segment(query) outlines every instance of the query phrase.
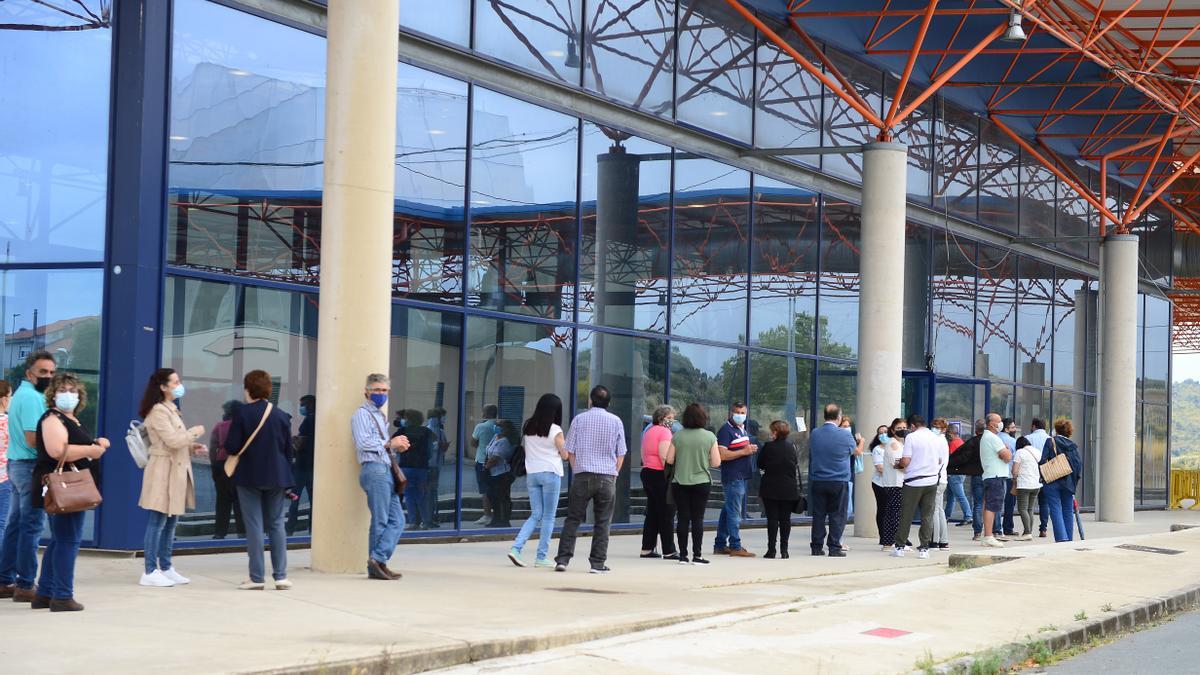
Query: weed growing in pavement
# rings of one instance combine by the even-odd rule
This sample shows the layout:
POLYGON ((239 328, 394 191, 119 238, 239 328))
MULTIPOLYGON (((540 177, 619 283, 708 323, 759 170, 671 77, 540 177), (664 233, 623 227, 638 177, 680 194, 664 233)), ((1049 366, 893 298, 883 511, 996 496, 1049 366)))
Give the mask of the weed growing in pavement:
POLYGON ((1002 672, 1003 661, 1001 655, 996 652, 987 652, 978 656, 971 664, 969 673, 972 675, 997 675, 1002 672))
POLYGON ((1087 611, 1081 610, 1074 615, 1074 619, 1077 621, 1082 621, 1088 619, 1086 612, 1087 611))
POLYGON ((1053 651, 1045 641, 1031 641, 1028 646, 1028 658, 1037 664, 1045 664, 1053 655, 1053 651))
POLYGON ((936 672, 934 669, 935 661, 931 651, 926 649, 923 657, 918 659, 915 663, 915 669, 924 673, 927 675, 932 675, 936 672))
POLYGON ((1057 626, 1053 624, 1050 624, 1039 627, 1038 631, 1039 633, 1046 632, 1052 632, 1058 630, 1057 626))
POLYGON ((1101 611, 1106 612, 1110 612, 1114 611, 1113 605, 1110 603, 1106 603, 1101 607, 1101 611))

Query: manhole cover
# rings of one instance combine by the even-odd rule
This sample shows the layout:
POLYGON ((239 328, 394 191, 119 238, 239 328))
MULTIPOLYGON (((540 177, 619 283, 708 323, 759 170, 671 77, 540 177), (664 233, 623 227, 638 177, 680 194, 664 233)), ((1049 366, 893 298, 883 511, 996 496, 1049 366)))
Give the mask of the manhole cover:
POLYGON ((1135 551, 1171 555, 1175 555, 1183 553, 1183 551, 1179 550, 1156 547, 1131 544, 1117 545, 1116 548, 1135 551))
POLYGON ((594 594, 610 594, 614 595, 627 593, 617 591, 600 589, 578 588, 552 588, 551 590, 560 592, 594 594))

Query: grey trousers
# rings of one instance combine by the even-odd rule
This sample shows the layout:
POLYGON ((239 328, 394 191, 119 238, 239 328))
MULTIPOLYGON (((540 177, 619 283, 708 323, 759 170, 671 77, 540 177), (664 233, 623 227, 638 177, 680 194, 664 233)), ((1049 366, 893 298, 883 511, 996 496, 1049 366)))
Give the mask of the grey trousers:
POLYGON ((949 531, 945 509, 940 507, 944 502, 947 483, 940 483, 936 486, 935 499, 935 506, 933 516, 933 523, 932 544, 949 544, 949 531))
POLYGON ((568 494, 568 511, 560 537, 560 544, 555 559, 556 563, 565 565, 569 563, 574 554, 578 528, 586 516, 588 502, 593 502, 594 522, 592 542, 589 560, 593 568, 602 567, 606 561, 610 527, 615 505, 615 477, 610 475, 584 472, 575 474, 571 482, 568 494))
POLYGON ((1033 505, 1038 502, 1040 490, 1040 488, 1032 489, 1018 489, 1017 500, 1017 510, 1021 519, 1023 530, 1022 535, 1027 535, 1032 534, 1033 521, 1032 510, 1033 505))
POLYGON ((903 486, 902 498, 901 517, 895 541, 899 545, 908 540, 914 514, 919 511, 921 515, 921 522, 919 530, 919 549, 928 549, 932 541, 934 526, 935 499, 939 485, 917 487, 903 486))

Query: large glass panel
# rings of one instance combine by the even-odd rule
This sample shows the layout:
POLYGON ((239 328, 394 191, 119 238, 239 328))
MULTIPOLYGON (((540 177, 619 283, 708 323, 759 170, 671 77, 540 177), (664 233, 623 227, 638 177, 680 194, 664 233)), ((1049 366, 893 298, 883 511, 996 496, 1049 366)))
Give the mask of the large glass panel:
MULTIPOLYGON (((1053 237, 1055 233, 1057 206, 1057 180, 1051 172, 1042 166, 1040 162, 1026 154, 1021 154, 1021 188, 1019 234, 1024 237, 1053 237)), ((1042 242, 1047 245, 1053 242, 1042 242)))
POLYGON ((181 0, 174 5, 171 108, 168 182, 170 210, 166 261, 175 265, 235 272, 242 275, 316 285, 318 277, 323 170, 325 83, 325 42, 322 37, 210 2, 181 0))
POLYGON ((1098 294, 1093 288, 1094 283, 1079 274, 1060 268, 1057 271, 1052 301, 1054 305, 1053 338, 1053 384, 1057 387, 1080 389, 1088 387, 1089 374, 1095 373, 1097 361, 1094 347, 1097 342, 1095 327, 1098 310, 1098 294))
POLYGON ((400 28, 417 31, 462 46, 468 46, 470 38, 470 9, 471 0, 440 0, 436 2, 408 2, 400 0, 400 28))
POLYGON ((931 267, 930 231, 925 227, 908 222, 906 226, 905 248, 904 253, 905 259, 904 302, 902 328, 903 332, 903 365, 905 369, 927 370, 927 341, 930 304, 929 300, 931 267))
POLYGON ((964 439, 973 435, 974 421, 982 418, 986 412, 983 399, 985 388, 983 384, 967 382, 948 382, 938 381, 935 386, 935 397, 933 417, 945 417, 951 426, 956 426, 964 439))
POLYGON ((1141 505, 1144 501, 1145 493, 1143 487, 1146 448, 1147 444, 1145 424, 1145 409, 1150 406, 1136 405, 1134 457, 1134 481, 1135 503, 1141 505))
POLYGON ((675 3, 668 0, 638 0, 622 3, 608 1, 588 3, 584 57, 584 87, 599 94, 653 114, 669 116, 672 109, 672 79, 674 64, 675 3))
POLYGON ((1170 429, 1168 425, 1168 411, 1165 406, 1145 405, 1143 413, 1144 431, 1142 449, 1142 495, 1141 504, 1146 505, 1164 505, 1168 500, 1167 481, 1169 472, 1167 448, 1170 429))
POLYGON ((468 304, 516 313, 557 318, 572 318, 574 299, 566 290, 574 287, 576 273, 575 262, 578 119, 477 87, 474 94, 471 188, 471 253, 468 304))
MULTIPOLYGON (((482 442, 494 438, 490 426, 497 421, 515 440, 526 418, 531 416, 540 397, 547 393, 557 394, 563 405, 564 432, 571 416, 570 393, 575 381, 571 368, 572 330, 568 328, 478 317, 467 317, 466 427, 471 438, 463 453, 476 461, 465 460, 461 477, 462 493, 461 524, 465 528, 518 526, 530 514, 525 477, 513 479, 501 473, 485 480, 481 489, 479 478, 499 468, 485 468, 487 444, 482 442), (497 512, 496 506, 506 504, 511 499, 512 513, 505 519, 502 508, 497 512)), ((568 484, 565 477, 561 488, 564 493, 568 484)))
MULTIPOLYGON (((906 186, 909 199, 926 205, 930 202, 933 168, 933 142, 934 106, 931 99, 920 106, 898 124, 893 131, 894 140, 908 146, 906 186)), ((898 83, 898 79, 888 74, 886 83, 887 87, 883 99, 883 110, 885 114, 892 104, 898 83)), ((903 105, 909 105, 925 88, 909 85, 905 92, 903 105)))
POLYGON ((938 120, 936 172, 934 180, 934 205, 943 208, 953 215, 970 220, 977 220, 978 159, 979 147, 978 118, 943 101, 941 113, 938 120))
POLYGON ((1140 276, 1148 278, 1161 285, 1170 285, 1174 258, 1168 254, 1173 250, 1173 237, 1176 236, 1173 217, 1170 211, 1154 203, 1147 209, 1130 230, 1139 237, 1139 257, 1142 266, 1139 271, 1140 276))
POLYGON ((1137 398, 1140 400, 1144 398, 1144 373, 1146 344, 1145 337, 1146 316, 1145 311, 1145 295, 1139 292, 1137 301, 1136 322, 1136 370, 1137 398))
MULTIPOLYGON (((820 311, 821 317, 819 350, 824 357, 853 358, 857 356, 859 327, 858 304, 860 285, 859 267, 860 263, 861 208, 855 204, 825 197, 822 213, 823 223, 820 246, 820 311)), ((894 328, 902 330, 903 323, 899 320, 894 328)), ((903 308, 895 308, 899 315, 903 308)))
POLYGON ((571 84, 578 84, 580 76, 579 43, 582 3, 575 0, 475 0, 475 51, 486 56, 502 60, 571 84))
POLYGON ((980 245, 978 258, 980 270, 977 310, 978 324, 976 339, 977 358, 976 373, 1006 380, 1014 379, 1014 341, 1016 326, 1016 257, 1006 250, 980 245))
MULTIPOLYGON (((815 419, 816 411, 822 410, 826 404, 835 403, 841 407, 844 415, 856 418, 857 388, 858 369, 854 365, 817 361, 816 366, 816 380, 817 392, 813 423, 824 422, 815 419)), ((873 429, 879 425, 891 421, 855 420, 862 428, 873 429)))
MULTIPOLYGON (((875 128, 857 111, 839 97, 831 95, 825 98, 825 113, 823 123, 823 146, 860 146, 872 140, 876 132, 875 128)), ((881 71, 833 49, 827 49, 826 54, 831 63, 839 69, 872 111, 882 115, 882 100, 883 76, 881 71)), ((827 155, 823 156, 823 168, 825 172, 858 182, 862 179, 862 153, 827 155)))
POLYGON ((723 3, 715 3, 702 0, 680 0, 678 4, 678 46, 676 85, 677 116, 679 120, 749 144, 753 113, 751 103, 753 96, 755 43, 753 27, 723 3))
POLYGON ((934 367, 937 372, 947 374, 969 375, 973 374, 976 280, 975 247, 973 243, 960 241, 943 232, 934 234, 931 319, 932 327, 932 342, 930 350, 934 357, 934 367))
POLYGON ((3 263, 101 261, 104 257, 106 212, 112 34, 107 10, 112 3, 101 0, 79 0, 74 3, 54 3, 31 0, 11 0, 0 4, 0 108, 3 112, 0 136, 0 245, 3 263))
POLYGON ((396 198, 394 268, 394 291, 397 297, 461 304, 464 248, 464 210, 466 177, 466 144, 468 109, 466 83, 401 63, 398 69, 395 192, 396 198))
MULTIPOLYGON (((1030 421, 1035 418, 1045 421, 1052 415, 1050 390, 1027 387, 1016 387, 1016 404, 1012 416, 1024 434, 1031 431, 1030 421)), ((1047 423, 1048 429, 1052 429, 1052 425, 1047 423)))
POLYGON ((751 306, 751 344, 791 352, 815 353, 817 264, 818 254, 817 195, 762 176, 755 176, 755 232, 752 247, 750 288, 751 306))
MULTIPOLYGON (((1023 257, 1018 260, 1017 296, 1018 308, 1016 341, 1017 361, 1017 380, 1023 383, 1042 386, 1048 385, 1051 374, 1052 343, 1055 336, 1054 324, 1055 314, 1055 289, 1054 268, 1033 258, 1023 257)), ((1070 335, 1063 335, 1064 339, 1071 339, 1070 335)))
POLYGON ((1017 228, 1017 215, 1020 171, 1017 146, 990 121, 984 120, 981 124, 981 134, 979 180, 979 218, 982 223, 1003 231, 1016 234, 1017 228))
MULTIPOLYGON (((474 452, 458 439, 459 399, 459 357, 462 341, 460 315, 393 306, 390 364, 391 392, 388 405, 393 415, 393 435, 402 434, 410 440, 410 449, 401 456, 409 482, 407 490, 413 491, 412 499, 406 499, 407 530, 454 529, 456 514, 457 457, 469 455, 473 460, 474 452)), ((473 461, 463 461, 463 485, 474 476, 473 461)))
POLYGON ((641 482, 641 438, 655 407, 665 402, 666 362, 667 343, 662 341, 583 330, 578 335, 576 390, 577 406, 581 411, 586 407, 591 387, 602 384, 610 390, 612 398, 609 410, 624 422, 627 455, 617 482, 616 502, 613 521, 618 523, 641 522, 644 513, 645 495, 641 482))
POLYGON ((730 342, 742 342, 745 338, 747 313, 747 244, 749 225, 749 173, 708 159, 677 156, 675 175, 675 225, 673 258, 672 331, 678 335, 730 342))
POLYGON ((580 267, 579 321, 620 328, 666 332, 670 233, 670 190, 671 152, 669 148, 605 127, 586 122, 583 127, 582 214, 582 233, 580 267))
POLYGON ((1075 429, 1074 439, 1078 443, 1082 439, 1081 447, 1084 461, 1084 476, 1082 493, 1076 492, 1081 506, 1094 507, 1096 490, 1095 480, 1098 474, 1097 463, 1098 414, 1097 397, 1093 396, 1086 396, 1084 402, 1085 417, 1083 421, 1072 419, 1075 429))
MULTIPOLYGON (((1081 258, 1088 258, 1088 243, 1078 238, 1089 235, 1089 223, 1096 217, 1089 203, 1082 197, 1067 182, 1059 181, 1057 185, 1057 204, 1056 235, 1060 240, 1056 245, 1060 250, 1081 258), (1065 237, 1074 237, 1075 239, 1062 239, 1065 237)), ((1071 170, 1076 172, 1076 181, 1086 186, 1087 169, 1071 170)))
POLYGON ((747 430, 760 446, 773 438, 768 426, 775 420, 784 420, 791 428, 789 439, 798 451, 800 460, 800 476, 806 476, 809 458, 809 432, 816 421, 811 407, 813 362, 809 360, 761 353, 751 353, 747 430))
MULTIPOLYGON (((821 144, 822 84, 802 68, 798 67, 793 57, 779 49, 774 43, 760 35, 757 54, 758 68, 754 145, 758 147, 815 147, 821 144)), ((806 57, 812 55, 808 47, 789 30, 776 30, 778 34, 788 40, 790 45, 806 57)), ((819 167, 820 155, 785 156, 785 158, 819 167)))
POLYGON ((1145 401, 1164 404, 1168 402, 1169 383, 1168 374, 1171 352, 1170 332, 1171 308, 1168 300, 1162 297, 1147 295, 1145 304, 1144 371, 1143 369, 1142 395, 1145 401))
POLYGON ((984 412, 997 414, 1004 418, 1016 416, 1018 411, 1018 403, 1015 391, 1013 385, 1001 384, 993 382, 990 386, 990 399, 988 402, 988 409, 984 412))
POLYGON ((0 270, 0 319, 3 323, 3 341, 0 345, 0 357, 5 365, 1 375, 15 386, 25 378, 24 358, 33 351, 44 349, 53 354, 60 372, 73 372, 83 380, 87 388, 88 404, 79 416, 81 423, 94 434, 98 429, 101 316, 104 276, 103 270, 0 270))
MULTIPOLYGON (((212 430, 227 417, 226 410, 243 400, 242 378, 249 370, 264 369, 272 376, 273 388, 271 399, 280 410, 291 415, 293 435, 298 435, 303 418, 298 411, 301 397, 321 394, 316 389, 317 303, 314 295, 168 276, 165 295, 163 335, 163 365, 177 370, 189 389, 183 404, 183 415, 188 424, 203 424, 208 432, 203 440, 210 444, 210 455, 192 460, 196 486, 196 511, 181 518, 177 535, 184 538, 207 539, 227 531, 231 535, 238 531, 227 513, 218 513, 217 504, 227 504, 228 484, 223 478, 223 467, 212 460, 217 447, 212 441, 212 430)), ((289 513, 288 529, 294 533, 309 529, 311 522, 311 494, 307 485, 296 491, 302 498, 294 502, 297 508, 289 513)), ((310 475, 312 457, 297 457, 302 480, 307 467, 310 475)))

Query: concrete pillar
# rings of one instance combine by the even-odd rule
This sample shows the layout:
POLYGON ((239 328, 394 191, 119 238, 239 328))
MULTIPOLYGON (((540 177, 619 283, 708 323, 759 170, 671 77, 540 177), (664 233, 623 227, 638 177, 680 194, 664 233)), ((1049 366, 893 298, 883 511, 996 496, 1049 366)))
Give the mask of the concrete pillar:
MULTIPOLYGON (((1099 452, 1095 462, 1099 477, 1096 503, 1098 519, 1107 522, 1132 522, 1134 517, 1134 486, 1136 378, 1138 275, 1138 237, 1131 235, 1109 235, 1102 244, 1101 271, 1099 425, 1099 452)), ((1077 434, 1085 431, 1076 426, 1077 434)))
MULTIPOLYGON (((895 326, 897 317, 903 310, 905 299, 905 247, 907 146, 897 143, 875 142, 864 149, 861 236, 857 402, 858 425, 869 438, 878 424, 890 422, 901 411, 903 336, 902 330, 874 330, 870 327, 895 326)), ((872 473, 870 469, 855 476, 854 507, 854 537, 878 537, 875 520, 876 506, 870 484, 872 473)), ((863 464, 870 466, 869 457, 863 464)))
POLYGON ((318 396, 314 491, 318 494, 313 512, 312 565, 318 571, 336 573, 363 572, 367 561, 369 516, 364 496, 358 484, 359 467, 349 430, 349 418, 362 401, 365 377, 371 372, 388 373, 389 364, 394 197, 394 161, 399 18, 396 0, 341 0, 328 4, 327 69, 323 221, 317 380, 318 396))

